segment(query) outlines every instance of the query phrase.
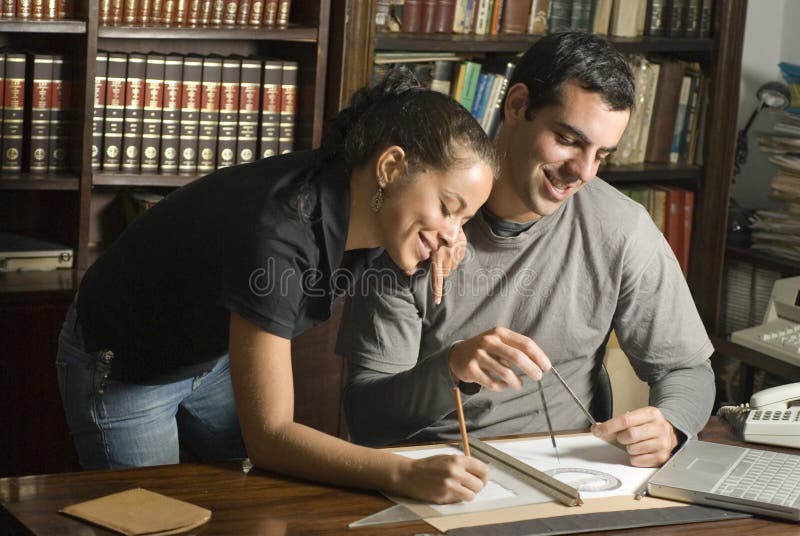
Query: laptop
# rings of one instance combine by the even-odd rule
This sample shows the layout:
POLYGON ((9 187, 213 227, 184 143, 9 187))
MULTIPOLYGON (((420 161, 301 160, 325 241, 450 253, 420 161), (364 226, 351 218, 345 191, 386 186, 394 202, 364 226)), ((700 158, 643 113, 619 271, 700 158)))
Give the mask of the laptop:
POLYGON ((800 455, 775 452, 694 440, 690 440, 648 481, 647 491, 651 496, 782 518, 800 522, 800 455))

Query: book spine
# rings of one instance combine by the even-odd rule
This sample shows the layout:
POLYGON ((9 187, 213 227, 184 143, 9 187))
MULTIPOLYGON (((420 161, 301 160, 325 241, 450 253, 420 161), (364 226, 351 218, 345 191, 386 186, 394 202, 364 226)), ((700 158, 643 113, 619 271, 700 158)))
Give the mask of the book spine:
POLYGON ((163 0, 152 0, 151 4, 151 8, 149 18, 149 23, 157 25, 161 23, 161 13, 163 5, 163 0))
POLYGON ((124 23, 128 25, 132 25, 136 24, 139 6, 139 0, 125 0, 124 5, 124 12, 123 19, 124 23))
POLYGON ((573 2, 571 14, 571 20, 570 29, 575 30, 588 32, 592 32, 592 25, 593 5, 592 0, 578 0, 573 2))
POLYGON ((505 4, 500 31, 502 34, 521 34, 525 32, 529 13, 531 6, 531 0, 505 0, 505 4))
POLYGON ((666 35, 670 37, 680 37, 685 35, 685 10, 686 0, 670 0, 668 16, 665 26, 666 30, 666 35))
POLYGON ((688 37, 696 37, 698 36, 701 11, 701 0, 686 0, 684 18, 684 35, 688 37))
POLYGON ((281 28, 287 28, 289 24, 290 16, 291 4, 291 0, 278 0, 277 12, 276 27, 281 28))
MULTIPOLYGON (((277 22, 278 4, 278 0, 264 0, 264 11, 263 24, 267 27, 274 27, 277 22)), ((421 0, 410 0, 413 1, 418 2, 421 0)))
POLYGON ((98 170, 101 168, 102 154, 104 154, 103 138, 104 126, 104 116, 107 79, 108 53, 99 51, 96 57, 95 68, 94 95, 93 112, 91 166, 92 170, 98 170))
POLYGON ((434 32, 434 28, 436 12, 436 5, 438 0, 421 0, 422 3, 421 8, 421 32, 429 34, 434 32))
POLYGON ((16 11, 16 18, 19 19, 26 20, 31 19, 32 13, 32 0, 17 0, 16 11))
POLYGON ((106 87, 104 130, 104 149, 102 165, 104 171, 119 171, 121 162, 121 151, 124 119, 127 58, 125 54, 115 53, 110 53, 108 60, 108 73, 106 87))
POLYGON ((281 101, 282 65, 281 60, 265 60, 263 70, 263 76, 259 154, 262 159, 278 154, 279 146, 279 134, 281 101))
POLYGON ((152 0, 140 0, 138 12, 136 16, 136 21, 143 25, 148 25, 152 22, 151 20, 152 0))
POLYGON ((226 58, 223 62, 222 73, 220 115, 217 156, 217 167, 226 167, 234 164, 236 157, 236 133, 238 124, 240 60, 235 58, 226 58))
POLYGON ((202 4, 202 0, 189 0, 187 18, 186 16, 187 25, 194 27, 200 25, 200 21, 202 4))
POLYGON ((651 36, 663 36, 666 34, 665 23, 666 0, 648 0, 647 7, 645 29, 645 34, 651 36))
POLYGON ((100 0, 99 9, 99 24, 105 26, 111 24, 111 0, 100 0))
POLYGON ((211 4, 210 24, 215 25, 222 25, 223 19, 225 12, 225 2, 222 0, 214 0, 211 4))
POLYGON ((162 24, 171 26, 174 25, 176 13, 176 0, 163 0, 162 8, 160 16, 160 21, 162 24))
POLYGON ((32 0, 31 7, 31 18, 34 20, 43 20, 45 17, 45 9, 44 0, 32 0))
POLYGON ((289 153, 293 150, 295 119, 297 111, 296 99, 297 91, 298 67, 297 62, 291 61, 284 61, 282 72, 281 95, 281 106, 279 130, 279 154, 289 153))
POLYGON ((161 148, 161 133, 165 70, 165 56, 157 54, 149 54, 146 61, 145 84, 145 97, 143 109, 141 173, 154 174, 158 172, 161 148))
POLYGON ((57 19, 62 20, 68 19, 74 17, 74 0, 58 0, 57 15, 57 19))
POLYGON ((206 57, 203 61, 203 66, 198 143, 198 171, 204 173, 212 171, 216 168, 216 160, 219 118, 220 114, 220 105, 222 62, 220 58, 206 57))
POLYGON ((421 31, 422 27, 422 0, 406 0, 404 4, 402 26, 402 31, 408 33, 416 33, 421 31))
POLYGON ((160 171, 165 174, 177 174, 179 167, 178 159, 180 126, 180 112, 182 81, 183 57, 178 55, 168 55, 165 61, 165 72, 162 120, 160 171))
POLYGON ((201 0, 200 19, 199 23, 202 27, 211 24, 211 18, 213 5, 212 4, 212 0, 201 0))
POLYGON ((527 34, 543 35, 548 32, 548 17, 550 0, 532 0, 532 3, 527 26, 526 31, 527 34))
POLYGON ((44 7, 44 18, 47 20, 57 20, 59 16, 59 12, 58 5, 59 4, 58 0, 46 0, 44 7))
POLYGON ((111 0, 110 7, 110 23, 113 25, 121 25, 123 18, 123 0, 111 0))
POLYGON ((202 79, 202 58, 197 56, 188 56, 184 59, 182 81, 180 121, 179 162, 179 174, 193 174, 197 172, 197 156, 201 85, 202 79))
POLYGON ((66 76, 64 57, 56 54, 53 58, 53 83, 51 95, 50 114, 50 132, 48 172, 63 172, 67 167, 67 154, 68 138, 70 131, 67 115, 72 102, 72 90, 71 81, 66 76))
POLYGON ((52 95, 53 56, 44 54, 34 54, 28 58, 32 75, 30 90, 31 102, 29 127, 30 131, 30 138, 26 144, 28 151, 27 160, 30 172, 36 174, 47 172, 48 166, 50 127, 50 106, 52 95))
POLYGON ((263 20, 264 10, 264 0, 252 0, 252 4, 250 9, 250 13, 247 24, 255 26, 261 25, 263 20))
POLYGON ((5 105, 6 77, 6 54, 0 49, 0 168, 2 167, 3 155, 4 154, 3 147, 3 120, 5 105))
POLYGON ((550 9, 548 23, 548 28, 550 33, 555 33, 570 29, 572 9, 572 0, 550 0, 550 9))
POLYGON ((141 161, 142 123, 144 99, 144 83, 146 67, 146 55, 133 53, 129 55, 126 82, 126 87, 121 166, 122 171, 128 173, 138 173, 141 161))
POLYGON ((256 159, 257 149, 261 67, 261 61, 254 59, 243 59, 241 65, 239 99, 239 109, 237 133, 237 144, 236 165, 252 162, 256 159))
POLYGON ((700 17, 698 25, 698 37, 702 38, 706 38, 710 37, 712 10, 712 6, 713 0, 702 0, 700 11, 700 17))
POLYGON ((249 21, 250 13, 252 5, 252 0, 239 0, 239 5, 236 20, 236 24, 243 26, 248 25, 249 21))
POLYGON ((3 111, 3 141, 2 172, 17 173, 21 171, 22 150, 23 146, 26 63, 26 56, 22 53, 6 53, 6 60, 4 102, 3 111))
POLYGON ((691 250, 694 206, 695 204, 695 193, 690 190, 685 190, 683 197, 683 207, 684 211, 683 228, 681 259, 681 266, 685 276, 688 274, 689 263, 691 256, 691 250))
POLYGON ((238 10, 238 0, 225 0, 223 17, 222 24, 227 25, 234 25, 236 22, 236 18, 238 10))
POLYGON ((173 23, 178 26, 185 26, 187 22, 188 12, 188 4, 189 0, 176 0, 175 5, 174 18, 173 23))
POLYGON ((450 93, 452 75, 453 69, 452 71, 453 62, 437 60, 434 64, 432 79, 431 84, 431 89, 438 92, 449 95, 450 93))
POLYGON ((3 0, 2 7, 2 11, 1 13, 3 18, 11 19, 15 18, 16 14, 16 0, 3 0))

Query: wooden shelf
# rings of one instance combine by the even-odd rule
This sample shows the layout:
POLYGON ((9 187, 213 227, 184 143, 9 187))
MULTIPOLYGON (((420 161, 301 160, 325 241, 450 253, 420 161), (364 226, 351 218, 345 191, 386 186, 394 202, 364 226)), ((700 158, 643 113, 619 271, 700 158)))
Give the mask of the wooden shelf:
POLYGON ((47 21, 17 20, 0 20, 0 33, 41 33, 64 34, 86 34, 86 30, 87 26, 85 21, 69 20, 47 21))
POLYGON ((108 173, 98 173, 93 176, 92 185, 111 186, 146 186, 169 187, 179 187, 195 180, 204 175, 151 175, 108 173))
POLYGON ((68 190, 77 191, 79 188, 79 180, 76 176, 66 175, 32 175, 29 173, 23 173, 12 178, 8 176, 0 176, 0 190, 68 190))
MULTIPOLYGON (((502 52, 515 53, 527 49, 530 44, 538 40, 541 36, 520 34, 514 35, 480 36, 476 35, 378 32, 375 38, 375 49, 383 51, 440 51, 461 52, 469 54, 477 54, 489 52, 502 52)), ((709 39, 681 38, 654 38, 650 37, 634 38, 620 38, 610 37, 609 40, 620 50, 627 53, 671 52, 708 53, 712 51, 713 41, 709 39)))
POLYGON ((598 176, 611 183, 617 184, 622 183, 647 182, 655 181, 659 182, 674 181, 701 180, 702 174, 702 168, 696 165, 682 164, 662 164, 642 163, 617 166, 604 166, 599 169, 598 176))
POLYGON ((736 359, 750 366, 764 370, 792 382, 796 382, 800 381, 800 362, 796 364, 789 363, 732 342, 726 338, 711 336, 711 340, 717 354, 736 359))
POLYGON ((746 248, 726 248, 726 261, 736 260, 750 263, 760 268, 779 272, 785 276, 789 276, 800 275, 800 265, 795 261, 778 257, 752 249, 746 248))
POLYGON ((307 27, 296 25, 290 25, 289 29, 230 26, 178 27, 152 26, 99 26, 98 31, 98 37, 102 38, 125 39, 167 39, 179 40, 188 39, 211 40, 265 40, 315 43, 318 39, 318 28, 307 27))

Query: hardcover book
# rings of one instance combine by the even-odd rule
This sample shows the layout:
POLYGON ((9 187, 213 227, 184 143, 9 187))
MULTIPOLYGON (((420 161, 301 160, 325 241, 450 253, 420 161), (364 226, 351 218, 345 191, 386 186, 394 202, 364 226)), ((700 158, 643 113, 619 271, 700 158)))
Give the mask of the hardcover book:
POLYGON ((53 55, 53 81, 51 94, 50 115, 50 131, 48 172, 61 172, 67 168, 68 144, 71 129, 68 120, 68 115, 72 105, 72 80, 67 78, 64 57, 60 55, 53 55))
POLYGON ((50 130, 50 108, 52 89, 53 67, 53 55, 36 53, 28 56, 28 72, 32 73, 27 91, 31 95, 28 124, 29 134, 24 144, 27 148, 27 163, 29 171, 33 174, 46 173, 48 169, 48 165, 50 130))
POLYGON ((263 76, 259 152, 260 158, 266 158, 278 154, 278 145, 281 103, 281 90, 283 62, 275 59, 268 59, 264 61, 263 76))
POLYGON ((198 145, 198 172, 212 172, 216 167, 216 161, 221 85, 222 59, 218 57, 205 57, 203 61, 203 68, 201 94, 198 145))
POLYGON ((126 80, 125 109, 123 127, 122 157, 121 168, 124 173, 138 173, 140 168, 143 116, 143 111, 145 92, 146 55, 131 52, 128 58, 128 66, 126 80))
POLYGON ((92 134, 91 169, 98 170, 101 168, 102 158, 104 151, 103 141, 105 101, 107 77, 108 53, 103 51, 99 51, 96 57, 95 69, 92 134))
POLYGON ((104 151, 102 161, 103 171, 119 171, 121 163, 121 153, 125 104, 127 55, 120 53, 109 53, 108 62, 108 69, 106 85, 105 111, 104 118, 104 151))
POLYGON ((281 106, 279 132, 279 153, 284 154, 293 151, 294 137, 295 118, 297 110, 296 100, 297 88, 298 64, 293 61, 283 61, 281 92, 281 106))
POLYGON ((143 111, 142 138, 141 163, 140 168, 143 173, 154 174, 158 172, 161 148, 162 106, 164 90, 165 66, 165 56, 153 53, 147 55, 145 77, 145 93, 143 111))
POLYGON ((182 81, 183 56, 173 54, 166 57, 165 62, 164 96, 162 102, 162 119, 160 171, 165 174, 177 174, 179 166, 180 113, 182 81))
POLYGON ((202 73, 202 58, 198 56, 185 56, 183 65, 181 98, 179 157, 179 172, 183 174, 193 174, 197 172, 197 153, 199 129, 202 73))
POLYGON ((525 33, 531 6, 531 0, 505 0, 502 20, 500 32, 507 34, 520 34, 525 33))
POLYGON ((26 57, 24 53, 8 52, 6 56, 5 67, 5 84, 3 114, 3 130, 2 134, 3 142, 2 169, 3 173, 17 173, 21 171, 24 127, 25 85, 26 73, 26 57))
POLYGON ((259 104, 261 85, 261 60, 246 57, 241 63, 239 94, 239 109, 237 133, 237 146, 236 165, 255 161, 257 152, 259 104))
POLYGON ((532 0, 531 8, 526 31, 527 34, 543 35, 548 32, 548 17, 550 0, 532 0))
POLYGON ((217 167, 225 167, 234 165, 236 158, 236 139, 238 123, 239 103, 239 87, 241 64, 240 59, 230 57, 223 59, 220 110, 220 115, 217 150, 217 167))

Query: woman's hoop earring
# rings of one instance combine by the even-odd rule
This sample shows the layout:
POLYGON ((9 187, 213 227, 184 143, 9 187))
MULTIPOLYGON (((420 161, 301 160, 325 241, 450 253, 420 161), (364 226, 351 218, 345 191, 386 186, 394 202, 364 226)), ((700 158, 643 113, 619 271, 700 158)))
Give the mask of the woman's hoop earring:
POLYGON ((372 198, 371 205, 372 210, 376 213, 380 211, 382 207, 384 199, 384 193, 382 187, 378 186, 377 190, 372 198))

